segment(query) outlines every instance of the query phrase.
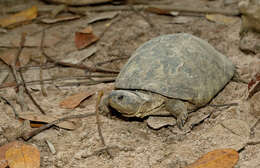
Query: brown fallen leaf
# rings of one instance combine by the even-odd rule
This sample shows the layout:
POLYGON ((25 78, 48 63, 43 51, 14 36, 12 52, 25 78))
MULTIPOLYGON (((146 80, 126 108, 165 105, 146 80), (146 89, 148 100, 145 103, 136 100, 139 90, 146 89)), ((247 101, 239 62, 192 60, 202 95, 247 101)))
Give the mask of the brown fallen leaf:
POLYGON ((233 168, 234 166, 237 162, 239 158, 239 155, 237 151, 233 149, 228 148, 226 149, 219 149, 209 152, 190 165, 185 168, 233 168))
POLYGON ((36 6, 32 6, 32 7, 21 12, 17 13, 13 15, 8 16, 1 19, 0 20, 0 26, 6 28, 10 28, 18 25, 22 23, 28 22, 36 18, 37 16, 37 8, 36 6))
POLYGON ((77 48, 77 49, 81 49, 84 48, 97 41, 99 38, 94 34, 91 26, 88 26, 88 27, 82 30, 75 33, 75 44, 77 48))
POLYGON ((7 50, 0 54, 0 59, 2 59, 7 65, 11 65, 15 60, 16 54, 17 54, 17 50, 13 49, 9 50, 7 50))
POLYGON ((260 91, 260 72, 256 73, 255 75, 248 84, 248 95, 247 99, 251 98, 256 92, 260 91))
MULTIPOLYGON (((31 113, 26 113, 28 114, 22 113, 24 114, 19 114, 19 118, 25 120, 29 120, 31 124, 32 128, 34 125, 35 127, 42 126, 41 124, 48 123, 52 122, 52 121, 56 120, 62 117, 59 117, 51 115, 46 115, 31 113)), ((71 121, 64 121, 54 125, 56 125, 61 128, 72 130, 76 129, 76 124, 75 124, 71 121)))
POLYGON ((18 141, 14 141, 9 143, 8 143, 0 147, 0 168, 6 168, 8 166, 8 162, 5 157, 5 154, 9 148, 15 145, 18 145, 22 143, 18 141))
POLYGON ((238 21, 235 17, 227 16, 219 14, 208 14, 205 16, 207 20, 214 22, 223 24, 227 25, 229 24, 233 24, 237 21, 238 21))
POLYGON ((73 109, 79 105, 83 100, 95 94, 95 91, 91 91, 93 92, 81 92, 70 96, 65 99, 61 102, 60 103, 60 107, 63 108, 69 109, 73 109))
POLYGON ((31 51, 27 49, 23 49, 23 50, 20 55, 19 58, 19 60, 20 66, 24 66, 28 64, 30 61, 32 54, 31 56, 31 51))
POLYGON ((34 146, 21 143, 14 143, 13 145, 9 147, 9 148, 5 153, 5 158, 8 162, 8 166, 11 168, 39 168, 40 166, 40 153, 38 149, 34 146))
POLYGON ((81 17, 78 15, 67 15, 65 16, 58 16, 55 18, 45 18, 41 19, 41 21, 42 23, 51 24, 60 22, 72 20, 78 19, 81 17))

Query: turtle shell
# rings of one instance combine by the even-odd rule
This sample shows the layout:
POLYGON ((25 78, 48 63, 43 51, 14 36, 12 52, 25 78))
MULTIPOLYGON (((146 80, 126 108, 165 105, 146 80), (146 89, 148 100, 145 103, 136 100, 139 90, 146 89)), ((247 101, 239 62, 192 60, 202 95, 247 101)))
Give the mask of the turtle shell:
POLYGON ((144 44, 136 50, 128 61, 124 66, 118 76, 115 85, 116 89, 121 89, 142 90, 154 92, 170 98, 175 98, 188 101, 198 106, 201 106, 206 104, 227 84, 234 74, 235 67, 229 59, 215 49, 207 42, 199 38, 189 34, 183 33, 178 34, 164 35, 152 39, 144 44))

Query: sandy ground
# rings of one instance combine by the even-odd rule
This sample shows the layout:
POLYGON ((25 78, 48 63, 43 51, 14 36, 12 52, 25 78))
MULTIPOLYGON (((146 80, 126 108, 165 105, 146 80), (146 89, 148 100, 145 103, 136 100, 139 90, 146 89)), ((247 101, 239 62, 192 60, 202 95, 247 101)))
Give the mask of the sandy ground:
MULTIPOLYGON (((252 108, 252 101, 259 102, 259 93, 251 100, 246 100, 247 90, 247 84, 232 81, 209 103, 216 104, 237 103, 237 106, 215 108, 207 106, 191 114, 187 123, 182 131, 175 126, 170 126, 156 130, 149 128, 144 120, 124 120, 114 116, 109 117, 101 115, 100 119, 102 132, 106 143, 113 158, 109 158, 105 152, 98 133, 95 116, 75 120, 77 124, 77 129, 71 131, 56 127, 43 131, 26 142, 36 144, 41 154, 41 167, 65 167, 113 168, 117 167, 130 168, 134 167, 145 168, 171 167, 180 168, 192 163, 204 154, 215 149, 228 148, 233 148, 239 151, 239 161, 235 168, 253 168, 260 167, 260 144, 252 145, 244 145, 248 142, 260 139, 260 125, 250 131, 259 116, 260 112, 252 108), (46 140, 50 141, 54 146, 57 152, 53 155, 46 144, 46 140), (207 118, 190 130, 190 126, 203 118, 207 118)), ((114 19, 96 22, 91 24, 96 35, 101 39, 90 47, 97 47, 97 53, 85 60, 83 64, 90 65, 114 58, 128 57, 144 42, 159 35, 183 32, 192 34, 206 40, 219 51, 224 54, 238 67, 238 71, 244 80, 249 80, 255 72, 253 64, 259 60, 259 56, 254 54, 245 54, 239 48, 240 39, 239 34, 241 23, 240 17, 233 17, 233 23, 223 24, 209 21, 203 16, 179 16, 175 17, 155 14, 145 12, 121 11, 114 19), (176 23, 179 18, 184 23, 176 23), (112 25, 107 28, 108 23, 112 25)), ((35 22, 17 27, 0 34, 0 46, 11 46, 18 41, 22 32, 26 32, 30 35, 27 39, 28 45, 31 39, 32 44, 39 44, 41 37, 41 29, 46 28, 45 36, 47 43, 46 52, 58 60, 62 60, 72 57, 69 53, 87 51, 89 48, 79 51, 75 48, 74 39, 74 33, 88 25, 89 17, 83 17, 77 20, 55 24, 48 28, 46 24, 35 22)), ((53 114, 61 116, 86 113, 95 111, 96 96, 89 97, 78 107, 73 110, 60 109, 59 103, 66 97, 75 93, 97 91, 101 89, 109 90, 113 87, 113 83, 103 83, 91 86, 79 85, 64 87, 60 86, 66 81, 56 80, 51 83, 45 85, 47 96, 43 96, 39 85, 33 85, 29 87, 32 95, 47 114, 53 114)), ((22 125, 15 117, 11 107, 0 100, 0 144, 4 144, 8 141, 2 134, 6 128, 16 128, 22 125)), ((208 7, 228 9, 236 9, 236 0, 233 4, 223 0, 208 1, 204 0, 196 1, 196 5, 193 0, 184 0, 180 2, 176 1, 172 4, 185 5, 191 7, 208 7)), ((90 74, 89 72, 72 68, 57 67, 43 69, 44 78, 67 77, 90 74)), ((14 106, 18 113, 24 113, 29 112, 40 113, 26 94, 23 98, 29 107, 28 111, 22 112, 16 100, 16 91, 14 87, 0 89, 0 95, 10 101, 14 106)), ((39 65, 40 55, 39 47, 27 47, 22 51, 30 55, 31 59, 28 65, 39 65)), ((122 67, 127 59, 120 59, 101 66, 109 69, 118 70, 122 67)), ((25 80, 27 81, 38 78, 39 68, 30 68, 25 72, 25 80)), ((0 73, 7 72, 8 68, 4 63, 0 61, 0 73)), ((14 81, 11 72, 5 82, 14 81)), ((12 50, 6 47, 0 47, 1 51, 12 50)), ((2 4, 0 8, 4 9, 6 4, 2 4)), ((71 78, 68 82, 78 80, 71 78)), ((89 16, 96 14, 91 12, 89 16)), ((8 7, 13 6, 9 3, 8 7)))

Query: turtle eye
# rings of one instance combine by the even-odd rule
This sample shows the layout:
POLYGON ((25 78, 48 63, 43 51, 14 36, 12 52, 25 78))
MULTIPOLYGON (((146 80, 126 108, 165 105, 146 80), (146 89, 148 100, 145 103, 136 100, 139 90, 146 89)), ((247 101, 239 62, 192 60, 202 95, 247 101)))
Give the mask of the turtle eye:
POLYGON ((122 95, 118 96, 118 100, 122 100, 124 97, 125 96, 122 95))

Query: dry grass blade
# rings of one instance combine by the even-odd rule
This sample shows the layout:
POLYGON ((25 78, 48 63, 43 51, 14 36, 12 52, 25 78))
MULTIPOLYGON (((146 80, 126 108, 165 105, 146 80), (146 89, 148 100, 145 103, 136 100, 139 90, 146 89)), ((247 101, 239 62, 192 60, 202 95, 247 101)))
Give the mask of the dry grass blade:
MULTIPOLYGON (((103 146, 106 147, 105 141, 103 136, 102 134, 100 122, 99 116, 99 112, 98 107, 101 101, 103 94, 104 94, 103 91, 99 91, 98 94, 96 104, 95 110, 96 118, 97 125, 99 136, 101 140, 103 146)), ((107 153, 110 158, 114 158, 113 157, 109 151, 108 148, 105 148, 106 153, 107 153)))

